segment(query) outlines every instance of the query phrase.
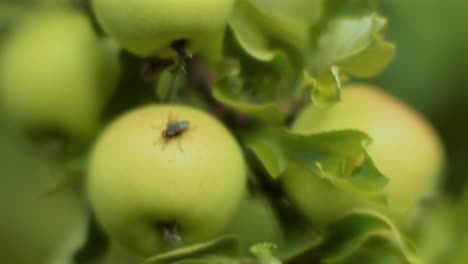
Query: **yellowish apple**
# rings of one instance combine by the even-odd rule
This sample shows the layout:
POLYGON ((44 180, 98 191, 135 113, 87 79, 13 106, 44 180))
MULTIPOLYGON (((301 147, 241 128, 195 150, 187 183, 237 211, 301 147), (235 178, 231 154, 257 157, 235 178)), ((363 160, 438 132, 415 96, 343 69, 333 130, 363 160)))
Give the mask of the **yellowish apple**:
POLYGON ((246 182, 246 167, 241 149, 231 133, 217 120, 205 112, 187 106, 167 105, 151 105, 136 109, 120 117, 106 128, 94 147, 90 160, 87 188, 92 206, 103 229, 113 238, 126 247, 142 255, 150 255, 176 246, 199 242, 220 234, 232 218, 243 196, 246 182), (163 137, 163 132, 170 133, 166 128, 169 121, 174 123, 183 122, 188 125, 179 136, 163 137))
POLYGON ((171 45, 178 41, 187 41, 189 52, 196 52, 210 43, 223 31, 228 17, 233 6, 234 0, 185 0, 181 1, 167 0, 131 0, 92 0, 94 11, 99 22, 106 32, 120 43, 122 47, 139 56, 166 58, 175 56, 176 52, 171 45))
POLYGON ((72 137, 87 138, 93 136, 100 124, 100 114, 108 100, 117 83, 120 70, 118 58, 118 49, 116 45, 109 41, 100 40, 95 33, 87 16, 81 12, 69 10, 50 11, 42 11, 29 17, 16 28, 3 48, 0 64, 0 99, 3 107, 12 120, 28 128, 44 130, 58 130, 72 137))
MULTIPOLYGON (((375 87, 363 85, 355 85, 343 88, 342 102, 328 109, 322 110, 309 106, 301 112, 290 129, 294 132, 300 134, 308 134, 347 129, 357 129, 368 133, 374 141, 368 148, 369 153, 379 170, 390 179, 384 191, 388 200, 388 211, 406 223, 418 215, 421 203, 425 199, 429 199, 434 196, 437 191, 437 187, 444 165, 444 151, 440 140, 435 130, 424 118, 402 102, 375 87)), ((296 167, 291 167, 283 178, 283 185, 291 200, 314 223, 321 225, 355 207, 380 207, 336 188, 326 180, 318 177, 313 177, 296 167)))

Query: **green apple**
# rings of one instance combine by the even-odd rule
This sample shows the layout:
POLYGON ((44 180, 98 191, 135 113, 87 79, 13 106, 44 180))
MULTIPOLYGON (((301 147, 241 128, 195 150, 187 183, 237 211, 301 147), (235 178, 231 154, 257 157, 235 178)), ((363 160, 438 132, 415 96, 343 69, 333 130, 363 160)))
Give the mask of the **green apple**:
POLYGON ((231 233, 236 235, 239 239, 242 253, 248 255, 250 254, 250 247, 258 243, 266 242, 279 244, 282 240, 282 230, 281 225, 273 209, 267 200, 260 196, 248 196, 243 199, 237 212, 226 230, 226 233, 231 233))
POLYGON ((152 105, 136 109, 119 118, 106 128, 94 147, 90 160, 87 189, 92 206, 103 229, 113 238, 128 248, 142 255, 150 255, 175 246, 184 245, 210 238, 222 232, 233 216, 244 194, 246 179, 246 166, 241 149, 232 135, 221 123, 208 114, 190 107, 173 105, 152 105), (169 121, 173 123, 187 121, 188 125, 181 135, 173 137, 162 137, 169 121))
POLYGON ((21 136, 0 116, 0 144, 1 148, 0 155, 0 215, 0 263, 27 264, 35 263, 40 264, 51 264, 48 260, 55 257, 59 249, 69 252, 80 239, 72 241, 70 237, 73 233, 79 236, 78 231, 86 220, 87 207, 79 195, 73 189, 65 189, 50 196, 43 197, 44 190, 49 188, 54 183, 50 173, 54 164, 36 155, 25 145, 21 136))
POLYGON ((189 52, 195 52, 206 46, 222 32, 235 0, 185 0, 181 1, 167 0, 94 0, 92 2, 94 11, 99 22, 107 33, 117 40, 127 50, 139 56, 165 58, 174 57, 176 53, 171 45, 178 41, 187 41, 189 52))
MULTIPOLYGON (((408 222, 418 214, 422 200, 431 198, 437 190, 437 185, 444 166, 444 152, 440 140, 431 125, 420 115, 403 103, 377 88, 363 85, 354 85, 343 89, 341 102, 332 108, 322 110, 309 106, 300 113, 291 128, 293 132, 300 134, 310 134, 343 129, 357 129, 366 132, 372 137, 373 141, 368 150, 370 155, 381 172, 389 178, 389 182, 384 191, 388 201, 389 212, 404 222, 408 222)), ((337 189, 329 182, 318 177, 313 177, 296 167, 291 167, 283 178, 283 185, 293 203, 313 222, 318 225, 324 224, 350 209, 357 207, 380 207, 369 202, 337 189)))
POLYGON ((67 10, 51 12, 42 11, 27 18, 14 31, 3 48, 0 64, 0 98, 4 108, 8 114, 15 121, 28 128, 51 130, 57 130, 73 137, 86 138, 92 136, 96 131, 100 123, 100 114, 117 83, 120 70, 117 45, 107 40, 100 40, 95 33, 88 18, 82 12, 67 10))
POLYGON ((95 264, 121 264, 140 263, 144 263, 144 258, 135 254, 115 241, 110 241, 110 244, 108 249, 106 253, 101 260, 95 264))

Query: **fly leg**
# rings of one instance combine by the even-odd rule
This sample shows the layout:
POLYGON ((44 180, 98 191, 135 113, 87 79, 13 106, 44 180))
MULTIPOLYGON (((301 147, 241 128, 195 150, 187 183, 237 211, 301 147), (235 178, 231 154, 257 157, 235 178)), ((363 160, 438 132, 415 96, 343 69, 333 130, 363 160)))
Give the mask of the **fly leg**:
POLYGON ((181 136, 179 136, 177 142, 178 140, 178 145, 181 152, 184 152, 182 147, 181 144, 181 136))

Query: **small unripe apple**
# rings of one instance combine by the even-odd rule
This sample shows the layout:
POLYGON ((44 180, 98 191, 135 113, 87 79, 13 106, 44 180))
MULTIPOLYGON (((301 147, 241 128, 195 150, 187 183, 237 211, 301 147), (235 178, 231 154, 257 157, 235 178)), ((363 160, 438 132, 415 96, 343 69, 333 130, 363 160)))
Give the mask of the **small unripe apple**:
POLYGON ((166 58, 175 56, 176 52, 171 45, 178 41, 187 41, 189 52, 196 52, 214 40, 223 30, 235 0, 185 0, 181 1, 173 0, 92 0, 93 8, 99 22, 107 33, 117 40, 127 50, 139 56, 166 58))
POLYGON ((171 105, 151 105, 131 111, 119 118, 105 129, 93 149, 90 161, 87 187, 91 203, 99 221, 105 231, 112 237, 128 248, 142 255, 150 255, 172 247, 202 241, 218 234, 225 228, 235 212, 244 193, 246 178, 246 167, 241 149, 232 135, 220 122, 208 114, 190 107, 171 105), (167 126, 179 124, 184 128, 180 134, 176 135, 167 126))
MULTIPOLYGON (((356 129, 368 133, 373 140, 372 144, 368 147, 368 151, 377 167, 389 180, 384 192, 388 200, 389 212, 405 222, 416 216, 424 199, 429 199, 435 194, 444 163, 444 153, 440 140, 431 125, 420 115, 403 103, 375 87, 360 85, 354 85, 343 89, 341 103, 328 109, 322 110, 309 106, 300 113, 291 128, 293 132, 300 134, 308 134, 347 129, 356 129)), ((291 167, 283 178, 284 188, 293 202, 309 218, 316 224, 321 225, 355 207, 380 207, 336 188, 329 182, 316 176, 311 175, 296 167, 291 167)))
POLYGON ((279 220, 272 207, 266 199, 260 196, 248 196, 243 199, 239 208, 225 232, 227 233, 231 233, 237 236, 240 242, 241 253, 248 255, 250 254, 250 247, 258 243, 270 242, 271 243, 278 243, 282 241, 282 229, 279 220))
POLYGON ((79 11, 62 10, 51 12, 42 12, 32 15, 19 25, 9 38, 2 52, 3 56, 0 65, 0 81, 1 103, 12 120, 28 128, 43 130, 55 130, 73 137, 87 138, 95 133, 100 123, 100 114, 117 83, 120 70, 118 59, 118 49, 115 44, 109 41, 100 40, 95 33, 87 17, 79 11))

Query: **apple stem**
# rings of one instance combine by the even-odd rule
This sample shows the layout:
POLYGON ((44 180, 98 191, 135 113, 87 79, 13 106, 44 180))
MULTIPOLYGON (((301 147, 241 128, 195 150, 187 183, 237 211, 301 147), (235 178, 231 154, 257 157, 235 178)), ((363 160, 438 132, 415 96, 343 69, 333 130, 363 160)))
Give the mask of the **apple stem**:
POLYGON ((182 72, 186 73, 186 65, 187 61, 191 59, 193 57, 188 47, 189 45, 188 41, 185 39, 180 39, 182 40, 177 40, 172 43, 171 47, 176 51, 177 55, 174 65, 172 68, 172 72, 178 69, 182 70, 182 72))
POLYGON ((48 156, 54 158, 63 158, 66 152, 69 142, 69 138, 63 133, 53 129, 49 130, 37 132, 34 132, 30 134, 33 142, 39 147, 40 151, 44 153, 48 156))
POLYGON ((186 60, 192 58, 192 54, 190 52, 188 48, 189 44, 187 40, 185 39, 175 40, 171 45, 171 47, 175 50, 178 55, 178 57, 182 59, 182 60, 186 60))
POLYGON ((162 234, 164 241, 168 242, 169 245, 173 247, 177 245, 182 239, 179 232, 177 223, 173 222, 168 222, 170 223, 164 223, 158 224, 158 225, 162 232, 162 234))
POLYGON ((163 71, 166 69, 174 73, 179 69, 186 74, 186 67, 187 61, 193 57, 191 53, 188 48, 189 45, 187 40, 183 39, 174 41, 171 45, 172 49, 174 49, 177 54, 176 60, 164 59, 150 58, 144 62, 141 71, 144 81, 150 82, 154 81, 155 76, 159 75, 163 71))

